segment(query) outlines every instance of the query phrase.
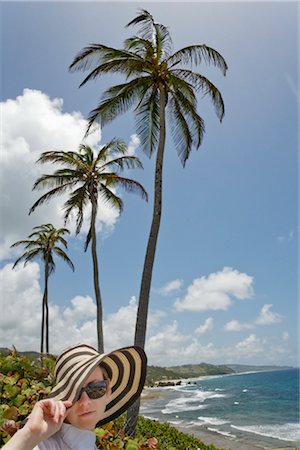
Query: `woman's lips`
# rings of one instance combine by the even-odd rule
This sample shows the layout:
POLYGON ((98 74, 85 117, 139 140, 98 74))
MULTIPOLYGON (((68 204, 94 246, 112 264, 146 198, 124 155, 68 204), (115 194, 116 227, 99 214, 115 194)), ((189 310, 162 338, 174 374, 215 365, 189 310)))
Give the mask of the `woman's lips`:
POLYGON ((85 417, 90 415, 94 413, 96 411, 87 411, 82 413, 81 412, 80 417, 85 417))

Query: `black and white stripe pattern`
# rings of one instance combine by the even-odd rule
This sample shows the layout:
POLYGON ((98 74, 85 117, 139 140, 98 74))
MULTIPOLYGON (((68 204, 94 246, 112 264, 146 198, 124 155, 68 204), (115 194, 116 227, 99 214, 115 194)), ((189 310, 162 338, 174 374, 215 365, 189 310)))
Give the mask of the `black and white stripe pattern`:
POLYGON ((79 397, 80 390, 86 380, 94 369, 99 365, 105 369, 110 379, 110 384, 112 393, 103 418, 97 425, 101 425, 110 421, 122 414, 139 396, 143 388, 146 376, 147 360, 144 350, 140 347, 134 346, 124 348, 105 354, 99 354, 92 346, 81 344, 65 350, 57 359, 54 375, 55 375, 55 385, 48 397, 58 400, 76 402, 79 397))

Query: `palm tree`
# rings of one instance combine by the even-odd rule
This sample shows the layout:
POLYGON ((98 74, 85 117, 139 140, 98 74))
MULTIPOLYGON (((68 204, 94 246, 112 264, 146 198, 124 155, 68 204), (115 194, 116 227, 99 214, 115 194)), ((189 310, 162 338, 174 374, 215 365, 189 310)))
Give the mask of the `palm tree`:
POLYGON ((28 239, 15 242, 11 247, 15 247, 20 245, 24 246, 26 251, 16 260, 13 266, 13 270, 20 262, 24 262, 24 267, 29 262, 36 259, 41 258, 44 264, 44 289, 42 305, 41 341, 40 353, 44 354, 44 334, 46 339, 46 353, 49 353, 49 322, 48 299, 48 283, 49 277, 55 270, 55 266, 54 255, 58 256, 66 262, 74 272, 74 265, 63 249, 58 245, 62 244, 67 249, 68 246, 66 241, 63 236, 70 233, 68 229, 64 228, 57 229, 51 224, 44 224, 33 228, 34 232, 29 235, 28 239))
POLYGON ((83 222, 85 209, 89 204, 91 208, 90 224, 85 243, 86 252, 91 241, 94 285, 97 309, 97 328, 98 348, 100 353, 104 353, 103 331, 102 322, 103 318, 102 309, 102 302, 99 281, 99 274, 96 244, 96 222, 99 199, 111 206, 115 207, 121 212, 123 208, 123 203, 120 197, 114 192, 114 188, 121 187, 128 192, 136 192, 143 198, 147 200, 147 194, 141 184, 131 179, 121 177, 117 172, 127 168, 143 168, 140 160, 136 157, 126 155, 127 147, 122 140, 113 139, 95 155, 90 146, 81 144, 78 151, 49 151, 42 153, 37 162, 42 163, 57 163, 65 167, 57 170, 52 174, 43 175, 35 182, 33 189, 40 187, 51 187, 49 191, 38 199, 30 209, 31 214, 36 207, 61 194, 70 192, 69 198, 64 205, 64 215, 65 223, 69 218, 71 213, 76 213, 76 235, 80 232, 83 222))
POLYGON ((101 101, 95 109, 90 112, 88 130, 97 120, 103 126, 134 106, 136 115, 136 127, 144 151, 150 156, 156 151, 155 186, 153 216, 145 258, 140 290, 135 336, 135 344, 144 347, 145 343, 149 297, 154 260, 161 218, 162 202, 162 179, 166 129, 166 118, 168 119, 176 149, 184 167, 193 146, 199 149, 204 133, 204 122, 197 112, 197 92, 209 97, 213 104, 218 117, 221 122, 225 112, 223 99, 220 92, 210 80, 196 71, 183 67, 188 64, 196 66, 202 62, 214 65, 225 75, 227 70, 227 65, 220 53, 204 44, 190 45, 172 54, 172 41, 168 30, 165 26, 154 21, 153 17, 147 10, 141 10, 139 15, 126 26, 142 25, 138 34, 126 40, 123 49, 116 49, 100 44, 92 44, 82 50, 75 58, 70 67, 71 71, 90 69, 94 62, 96 65, 82 82, 81 86, 94 79, 108 73, 121 73, 127 77, 126 83, 113 86, 105 91, 101 101))

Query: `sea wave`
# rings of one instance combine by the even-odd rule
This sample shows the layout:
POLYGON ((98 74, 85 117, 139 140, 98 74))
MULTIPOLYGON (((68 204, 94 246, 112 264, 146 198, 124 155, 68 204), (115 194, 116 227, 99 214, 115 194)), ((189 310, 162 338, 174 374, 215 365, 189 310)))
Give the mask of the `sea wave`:
POLYGON ((199 416, 198 419, 206 424, 217 425, 223 425, 229 422, 226 420, 220 419, 215 417, 199 416))
POLYGON ((215 393, 214 391, 193 391, 192 396, 190 392, 188 396, 186 391, 185 393, 186 395, 180 397, 172 400, 166 404, 165 408, 161 410, 163 414, 171 414, 176 412, 180 412, 197 410, 206 408, 208 406, 203 404, 207 399, 218 398, 222 398, 227 396, 224 394, 215 393))
POLYGON ((285 423, 287 424, 269 425, 259 425, 243 426, 239 426, 231 425, 231 427, 238 430, 252 433, 267 437, 269 437, 286 441, 300 442, 300 424, 296 423, 285 423))
POLYGON ((207 427, 207 430, 220 434, 224 436, 232 438, 236 438, 237 437, 233 434, 229 432, 218 430, 220 429, 215 428, 207 427))

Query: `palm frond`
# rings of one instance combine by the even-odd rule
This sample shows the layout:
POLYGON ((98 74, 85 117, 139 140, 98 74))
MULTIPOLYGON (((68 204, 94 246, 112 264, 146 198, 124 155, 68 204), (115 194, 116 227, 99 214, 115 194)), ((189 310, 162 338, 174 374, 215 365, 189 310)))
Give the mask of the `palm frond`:
POLYGON ((80 171, 74 171, 70 169, 60 169, 51 174, 45 174, 36 180, 33 186, 33 191, 37 188, 41 189, 45 187, 58 187, 66 185, 72 186, 82 179, 84 181, 84 172, 80 171))
POLYGON ((98 186, 99 197, 103 202, 105 204, 111 205, 110 206, 118 209, 120 213, 123 211, 123 203, 120 197, 118 197, 113 191, 108 188, 117 184, 112 182, 116 180, 113 180, 111 176, 110 179, 109 187, 107 187, 106 184, 102 183, 98 186))
MULTIPOLYGON (((127 169, 143 168, 143 166, 141 162, 138 157, 132 156, 124 156, 122 157, 113 159, 102 165, 101 168, 102 170, 107 169, 114 169, 114 168, 122 170, 126 168, 127 169)), ((101 177, 102 175, 104 173, 101 173, 101 177)))
POLYGON ((65 212, 64 214, 65 224, 68 220, 71 212, 76 211, 76 235, 80 232, 82 225, 84 216, 83 215, 84 208, 86 207, 90 200, 89 195, 88 188, 85 184, 79 188, 73 191, 70 195, 68 199, 64 204, 64 208, 65 212))
MULTIPOLYGON (((136 193, 141 196, 141 198, 146 200, 147 202, 148 200, 148 195, 143 186, 138 182, 134 180, 122 177, 117 175, 111 174, 107 177, 105 185, 106 188, 115 186, 122 187, 126 192, 131 193, 136 193)), ((101 189, 99 192, 101 193, 103 186, 103 184, 101 184, 101 189)))
POLYGON ((144 39, 138 36, 134 36, 130 38, 129 38, 124 41, 124 47, 130 51, 134 51, 135 54, 140 56, 144 60, 150 60, 154 55, 154 49, 153 44, 150 40, 144 39))
POLYGON ((71 72, 78 71, 84 71, 89 69, 94 64, 99 64, 103 58, 107 51, 110 51, 114 49, 101 44, 91 44, 79 52, 75 57, 72 63, 70 64, 69 69, 71 72))
POLYGON ((198 91, 202 92, 204 96, 209 96, 212 101, 218 118, 221 122, 225 114, 225 107, 224 102, 222 96, 220 92, 214 84, 208 79, 202 75, 194 72, 186 70, 177 69, 173 71, 175 75, 192 83, 194 88, 198 91))
POLYGON ((63 261, 67 263, 72 270, 73 272, 75 269, 75 268, 71 260, 63 250, 59 247, 55 246, 53 249, 56 254, 61 258, 63 259, 63 261))
MULTIPOLYGON (((35 241, 31 240, 21 240, 14 243, 10 246, 11 248, 16 247, 20 245, 24 245, 26 249, 27 248, 31 248, 30 247, 38 245, 39 243, 36 239, 35 241)), ((32 235, 28 236, 31 237, 31 236, 32 235)))
MULTIPOLYGON (((57 187, 52 189, 40 197, 31 207, 29 211, 29 216, 36 208, 36 207, 41 205, 48 201, 52 198, 60 195, 65 193, 66 191, 70 189, 71 186, 75 184, 76 183, 67 183, 67 184, 60 186, 57 187)), ((36 180, 38 181, 34 184, 38 184, 39 180, 36 180)))
POLYGON ((79 152, 69 151, 48 151, 42 153, 36 162, 39 163, 58 163, 68 167, 73 167, 76 169, 84 169, 84 162, 79 152))
POLYGON ((104 98, 96 108, 92 110, 88 118, 89 122, 86 134, 88 133, 92 125, 97 121, 103 126, 111 121, 121 114, 125 113, 137 100, 142 89, 145 80, 142 76, 142 78, 135 79, 123 85, 122 84, 120 90, 118 86, 114 86, 105 92, 103 98, 104 98))
POLYGON ((221 70, 225 77, 228 67, 225 60, 220 53, 213 49, 214 48, 209 47, 204 44, 198 44, 185 47, 176 52, 167 59, 168 65, 171 69, 175 65, 179 63, 186 64, 193 64, 197 65, 202 63, 203 60, 207 64, 212 64, 221 70))
POLYGON ((34 249, 32 249, 32 250, 25 253, 18 258, 15 262, 12 268, 14 269, 20 262, 24 261, 24 266, 28 265, 27 264, 38 256, 42 256, 42 249, 38 248, 34 249))
POLYGON ((145 153, 150 157, 156 149, 158 144, 159 138, 160 121, 159 108, 159 95, 157 91, 153 89, 152 93, 144 98, 142 103, 140 104, 136 114, 136 126, 137 132, 140 138, 141 145, 145 153))
POLYGON ((205 129, 204 122, 202 118, 198 115, 197 110, 197 103, 193 96, 190 101, 190 95, 186 96, 186 92, 183 88, 181 89, 175 89, 172 93, 173 98, 177 105, 180 109, 184 115, 190 130, 192 138, 192 144, 198 149, 201 144, 203 137, 205 129))
POLYGON ((123 52, 119 57, 115 57, 104 62, 89 73, 80 84, 79 87, 83 86, 89 81, 95 79, 103 74, 112 73, 121 73, 126 74, 127 78, 131 75, 139 74, 150 70, 150 65, 145 64, 145 60, 141 58, 138 54, 134 54, 127 52, 123 52))
POLYGON ((188 158, 191 151, 193 139, 187 122, 185 118, 184 114, 181 110, 181 106, 174 96, 172 96, 170 102, 170 107, 167 112, 171 114, 171 118, 170 122, 171 126, 171 131, 175 145, 177 149, 178 154, 183 166, 185 166, 186 161, 188 158))
POLYGON ((140 32, 143 37, 148 40, 152 40, 153 38, 153 29, 154 21, 153 17, 147 10, 143 9, 141 9, 139 15, 128 23, 126 27, 138 25, 141 25, 141 29, 140 32))
POLYGON ((86 252, 88 248, 89 244, 91 240, 92 234, 92 228, 91 225, 87 234, 84 247, 84 251, 86 252))
MULTIPOLYGON (((105 164, 109 156, 112 158, 114 154, 119 154, 117 153, 125 154, 127 150, 127 148, 126 143, 122 140, 114 138, 105 145, 102 147, 94 161, 93 167, 97 168, 97 167, 100 163, 104 163, 105 164)), ((102 169, 103 165, 101 165, 102 169)))
POLYGON ((158 61, 161 61, 162 57, 164 59, 168 58, 172 50, 173 44, 172 46, 172 41, 168 28, 161 24, 155 22, 154 24, 155 34, 156 52, 158 61))

